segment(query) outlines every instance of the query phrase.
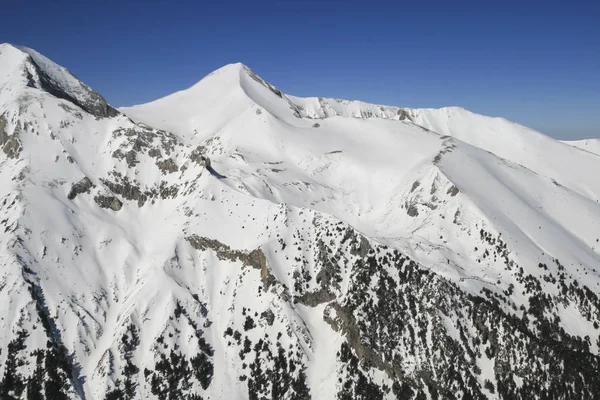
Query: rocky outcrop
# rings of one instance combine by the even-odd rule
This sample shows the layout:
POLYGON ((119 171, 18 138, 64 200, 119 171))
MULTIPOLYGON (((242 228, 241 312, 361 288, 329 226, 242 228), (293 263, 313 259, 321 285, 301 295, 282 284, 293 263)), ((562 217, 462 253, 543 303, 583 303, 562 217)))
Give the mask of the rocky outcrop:
POLYGON ((177 165, 172 158, 167 158, 169 159, 157 161, 156 164, 163 174, 168 174, 173 173, 178 171, 179 169, 177 165))
POLYGON ((20 122, 19 122, 11 136, 7 134, 6 130, 8 122, 4 114, 0 115, 0 116, 0 146, 2 146, 2 149, 6 156, 10 158, 18 158, 21 150, 21 142, 19 138, 20 126, 20 122))
POLYGON ((215 239, 211 239, 206 237, 201 237, 197 235, 192 235, 185 238, 193 248, 203 251, 209 249, 214 251, 219 259, 233 261, 241 261, 244 265, 253 267, 262 271, 267 269, 267 265, 266 258, 263 252, 258 248, 250 252, 233 249, 227 245, 215 239))
POLYGON ((407 120, 405 119, 411 120, 411 118, 407 111, 404 109, 398 109, 397 113, 399 121, 400 120, 407 120))
POLYGON ((248 266, 260 270, 262 280, 265 286, 265 290, 275 283, 276 279, 270 273, 265 255, 260 248, 255 249, 249 252, 240 250, 233 249, 227 245, 217 240, 195 235, 185 237, 192 247, 198 250, 204 251, 209 249, 214 251, 219 259, 226 260, 234 262, 239 260, 244 266, 248 266))
POLYGON ((84 84, 69 72, 65 70, 80 85, 75 90, 54 77, 47 70, 43 65, 39 57, 30 56, 30 61, 37 73, 37 80, 29 79, 30 85, 35 86, 49 93, 54 96, 68 101, 78 106, 85 111, 95 116, 104 118, 118 116, 119 112, 108 104, 103 97, 88 86, 84 84))
POLYGON ((315 292, 308 292, 294 298, 295 302, 311 307, 315 307, 320 304, 329 302, 335 299, 337 297, 332 293, 331 293, 325 288, 321 288, 315 292))
POLYGON ((128 200, 137 201, 139 207, 142 207, 147 200, 148 199, 148 195, 142 192, 139 186, 132 182, 126 177, 122 177, 115 174, 117 178, 121 178, 119 183, 115 182, 105 179, 101 179, 102 183, 108 187, 112 193, 119 195, 128 200))
POLYGON ((416 205, 412 204, 408 206, 407 210, 407 214, 412 217, 417 217, 419 214, 416 205))
POLYGON ((84 178, 77 182, 78 183, 73 184, 67 196, 68 199, 71 200, 75 199, 77 195, 85 193, 89 193, 90 189, 91 189, 95 186, 94 185, 88 177, 84 177, 84 178))
POLYGON ((114 211, 118 211, 122 208, 123 204, 117 197, 108 195, 96 195, 94 198, 95 202, 101 207, 104 208, 111 209, 114 211))
POLYGON ((199 145, 192 151, 189 157, 190 160, 195 163, 199 165, 204 166, 204 161, 206 149, 204 146, 199 145))

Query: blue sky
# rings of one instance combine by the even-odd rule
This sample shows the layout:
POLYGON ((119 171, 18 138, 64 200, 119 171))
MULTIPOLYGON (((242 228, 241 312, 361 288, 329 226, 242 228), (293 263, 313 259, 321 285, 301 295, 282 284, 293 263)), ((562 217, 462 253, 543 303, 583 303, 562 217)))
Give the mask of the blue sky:
POLYGON ((32 1, 5 1, 0 18, 0 41, 32 47, 65 67, 102 94, 115 106, 143 103, 191 86, 205 75, 227 63, 241 61, 283 91, 294 95, 334 97, 407 107, 461 106, 486 115, 501 116, 526 125, 558 138, 571 139, 600 136, 600 6, 598 1, 434 1, 408 2, 383 0, 378 2, 328 0, 318 1, 223 1, 211 3, 196 1, 32 1))

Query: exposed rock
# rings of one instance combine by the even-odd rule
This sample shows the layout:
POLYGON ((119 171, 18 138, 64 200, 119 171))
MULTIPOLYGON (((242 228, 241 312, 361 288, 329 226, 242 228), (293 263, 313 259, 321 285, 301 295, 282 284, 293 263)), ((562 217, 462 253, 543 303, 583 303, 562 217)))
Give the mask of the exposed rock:
POLYGON ((420 186, 420 182, 419 181, 415 181, 412 186, 411 188, 411 192, 413 192, 420 186))
POLYGON ((159 149, 153 148, 148 151, 148 155, 153 158, 156 158, 161 157, 161 153, 159 149))
POLYGON ((255 249, 248 254, 242 257, 242 261, 247 265, 251 266, 262 271, 266 270, 267 266, 266 258, 263 252, 259 249, 255 249))
POLYGON ((269 309, 261 313, 261 317, 267 322, 267 325, 272 326, 274 322, 275 318, 275 315, 271 309, 269 309))
POLYGON ((137 159, 137 154, 135 150, 131 150, 126 153, 125 157, 127 164, 130 168, 135 166, 135 165, 140 162, 137 159))
POLYGON ((88 193, 94 186, 90 179, 88 177, 84 177, 84 178, 77 182, 78 183, 73 184, 67 196, 68 199, 72 200, 79 194, 88 193))
POLYGON ((389 362, 385 362, 379 354, 371 348, 365 345, 361 339, 361 333, 356 320, 351 311, 346 309, 336 302, 332 302, 324 311, 323 320, 329 324, 335 331, 340 332, 345 336, 348 344, 355 352, 360 362, 369 367, 374 367, 387 373, 390 378, 397 379, 401 379, 404 375, 400 366, 389 362))
MULTIPOLYGON (((37 86, 39 82, 39 88, 46 91, 54 96, 68 101, 78 106, 85 111, 97 117, 114 117, 120 114, 118 111, 109 105, 103 97, 89 87, 78 80, 80 87, 76 89, 81 92, 77 96, 71 88, 63 87, 62 83, 56 81, 36 62, 35 58, 30 56, 29 59, 32 65, 35 67, 39 80, 38 82, 32 79, 29 80, 31 86, 37 86)), ((76 79, 71 73, 67 71, 72 76, 76 79)))
POLYGON ((211 162, 209 157, 205 155, 203 155, 200 157, 201 165, 204 165, 205 168, 210 169, 211 167, 211 162))
POLYGON ((417 207, 413 204, 411 204, 407 209, 407 214, 412 217, 416 217, 419 215, 417 207))
POLYGON ((266 290, 276 281, 269 271, 265 255, 260 248, 255 249, 250 252, 233 249, 217 240, 195 235, 192 235, 185 238, 195 249, 203 251, 209 249, 215 251, 218 258, 222 260, 239 261, 245 266, 249 266, 260 270, 262 279, 266 290))
POLYGON ((94 198, 95 201, 100 207, 114 210, 115 211, 119 211, 122 207, 123 203, 116 197, 114 196, 96 195, 94 198))
POLYGON ((119 148, 112 153, 112 158, 114 158, 118 160, 121 160, 126 157, 125 156, 121 150, 119 148))
POLYGON ((20 131, 18 124, 11 136, 6 133, 6 128, 8 124, 6 118, 3 113, 0 117, 0 144, 5 154, 10 158, 18 158, 21 150, 21 142, 19 138, 19 133, 20 131))
POLYGON ((455 224, 460 224, 459 219, 459 218, 461 214, 460 209, 457 209, 454 215, 453 222, 455 224))
POLYGON ((178 167, 172 158, 167 158, 169 159, 157 161, 156 164, 163 174, 168 174, 173 173, 178 171, 179 169, 178 167))
POLYGON ((321 288, 315 292, 306 293, 300 296, 295 297, 295 302, 311 307, 315 307, 320 304, 329 302, 335 299, 336 297, 335 295, 329 292, 327 288, 321 288))
POLYGON ((265 81, 257 75, 254 71, 249 68, 245 66, 244 65, 244 69, 248 75, 249 76, 257 82, 267 88, 276 95, 281 98, 283 98, 283 95, 281 91, 269 83, 265 81))
POLYGON ((189 157, 191 161, 203 166, 204 165, 204 161, 202 158, 203 154, 206 152, 206 148, 203 146, 199 145, 192 151, 189 157))
POLYGON ((407 111, 403 109, 398 109, 397 113, 398 115, 399 120, 407 120, 405 119, 411 120, 411 118, 407 111))
POLYGON ((102 183, 106 185, 113 193, 119 195, 124 198, 128 200, 134 200, 138 202, 138 206, 142 207, 147 200, 148 199, 148 195, 142 192, 140 188, 129 180, 127 177, 121 179, 121 183, 112 182, 105 179, 101 179, 102 183))
POLYGON ((246 266, 250 266, 254 268, 263 270, 267 268, 266 258, 262 250, 258 249, 248 252, 233 249, 217 240, 195 235, 192 235, 185 238, 195 249, 203 251, 209 249, 215 251, 219 260, 240 261, 246 266))
POLYGON ((447 194, 449 194, 453 197, 457 195, 459 193, 459 189, 454 185, 453 185, 447 190, 447 194))
POLYGON ((203 251, 209 249, 216 251, 220 259, 228 259, 234 262, 238 257, 238 252, 231 249, 228 245, 224 244, 217 240, 199 236, 195 235, 192 235, 185 238, 191 244, 193 248, 203 251), (231 256, 232 254, 236 254, 235 256, 231 256))

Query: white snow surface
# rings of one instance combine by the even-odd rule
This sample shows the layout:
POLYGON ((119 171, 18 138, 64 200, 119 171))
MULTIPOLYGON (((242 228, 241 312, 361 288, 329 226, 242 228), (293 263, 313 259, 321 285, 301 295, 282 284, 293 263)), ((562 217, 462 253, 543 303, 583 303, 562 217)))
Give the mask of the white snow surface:
POLYGON ((600 139, 582 139, 584 140, 566 141, 562 142, 570 145, 589 152, 596 154, 600 156, 600 139))
MULTIPOLYGON (((196 251, 185 238, 195 235, 217 240, 238 251, 263 250, 272 275, 293 292, 293 268, 284 260, 301 254, 291 244, 299 234, 313 241, 315 220, 346 224, 375 242, 398 249, 429 269, 476 295, 483 286, 499 292, 517 281, 500 259, 484 258, 479 233, 482 228, 507 242, 511 258, 537 277, 543 276, 538 264, 560 259, 569 274, 597 292, 600 284, 600 148, 597 140, 566 144, 504 119, 485 117, 460 108, 405 109, 338 100, 288 96, 269 85, 243 64, 232 64, 215 71, 190 88, 147 104, 119 109, 124 113, 112 118, 96 118, 67 101, 27 85, 27 73, 34 74, 31 59, 63 90, 88 102, 92 90, 67 71, 31 49, 0 44, 0 113, 6 121, 5 133, 18 136, 21 143, 19 157, 0 156, 0 192, 5 231, 1 238, 0 333, 38 324, 21 266, 26 265, 44 296, 45 305, 59 328, 63 345, 81 361, 82 392, 89 398, 102 398, 115 381, 107 370, 124 365, 118 355, 119 341, 129 322, 141 328, 140 344, 133 357, 138 366, 155 364, 155 340, 160 336, 192 353, 198 350, 192 329, 168 318, 178 302, 185 303, 198 324, 203 324, 202 303, 212 311, 204 335, 217 354, 214 379, 204 398, 245 398, 235 351, 226 347, 222 333, 231 324, 243 325, 243 307, 276 311, 275 326, 293 333, 282 339, 285 345, 305 350, 310 387, 323 394, 314 398, 332 398, 336 390, 334 353, 341 340, 323 321, 323 307, 294 306, 269 292, 257 297, 262 275, 237 260, 222 260, 212 250, 196 251), (121 196, 122 208, 118 211, 99 207, 94 196, 111 194, 105 181, 116 181, 119 174, 147 191, 177 186, 177 194, 149 199, 142 206, 121 196), (114 154, 135 149, 127 133, 141 128, 153 134, 149 147, 159 149, 159 158, 140 151, 133 166, 114 154), (218 179, 189 158, 199 146, 211 159, 215 171, 226 178, 218 179), (87 176, 95 187, 69 201, 67 197, 72 185, 87 176), (178 170, 167 174, 156 162, 171 159, 178 170), (171 150, 163 143, 174 133, 171 150), (291 243, 284 252, 277 240, 291 243)), ((566 332, 594 338, 598 335, 575 307, 559 310, 566 332)), ((46 338, 40 330, 30 330, 27 345, 44 347, 46 338)), ((517 305, 528 301, 520 289, 511 298, 517 305)), ((148 385, 141 381, 139 391, 152 399, 148 385)), ((492 366, 484 364, 484 373, 493 375, 492 366)))

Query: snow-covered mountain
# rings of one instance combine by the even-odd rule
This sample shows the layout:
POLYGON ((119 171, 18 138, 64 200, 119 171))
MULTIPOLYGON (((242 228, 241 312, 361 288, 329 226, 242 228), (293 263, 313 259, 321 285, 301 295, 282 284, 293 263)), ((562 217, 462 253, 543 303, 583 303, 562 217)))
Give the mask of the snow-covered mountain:
POLYGON ((460 108, 406 109, 323 98, 299 98, 287 95, 241 64, 226 65, 188 89, 147 104, 115 110, 101 96, 65 70, 33 50, 0 44, 0 198, 3 230, 0 241, 0 398, 47 399, 280 399, 597 398, 600 391, 600 181, 594 172, 600 169, 600 157, 506 120, 481 116, 460 108))

